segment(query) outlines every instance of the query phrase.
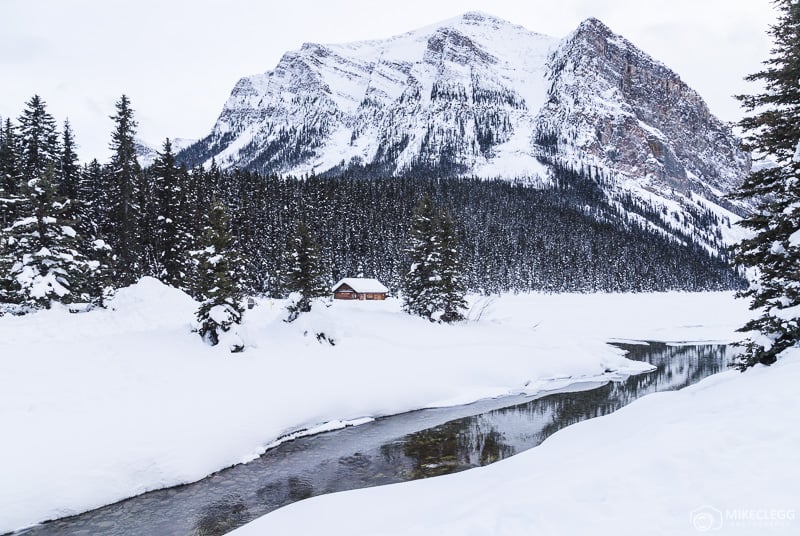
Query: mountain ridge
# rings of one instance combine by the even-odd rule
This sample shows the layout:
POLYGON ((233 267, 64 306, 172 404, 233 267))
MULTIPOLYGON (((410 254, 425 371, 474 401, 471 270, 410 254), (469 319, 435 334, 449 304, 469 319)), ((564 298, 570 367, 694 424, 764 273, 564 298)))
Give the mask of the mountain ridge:
MULTIPOLYGON (((481 90, 499 91, 514 105, 525 108, 533 115, 544 103, 544 81, 503 85, 503 76, 488 77, 489 88, 470 87, 466 84, 447 84, 439 75, 423 85, 412 70, 415 65, 434 66, 442 74, 453 74, 453 67, 469 65, 471 82, 480 67, 509 63, 507 49, 504 57, 486 50, 487 35, 500 32, 505 40, 518 46, 521 36, 538 41, 538 57, 527 65, 511 64, 511 71, 531 71, 530 66, 539 74, 554 61, 549 56, 584 34, 602 36, 606 42, 640 55, 655 68, 663 71, 679 85, 686 87, 677 75, 662 63, 649 57, 596 18, 585 19, 573 33, 560 40, 540 34, 482 12, 468 12, 463 15, 383 40, 370 40, 339 44, 304 43, 299 50, 286 52, 272 71, 240 78, 210 135, 200 142, 209 145, 193 163, 207 162, 212 155, 222 167, 240 166, 265 171, 298 174, 314 172, 322 173, 342 164, 331 153, 344 157, 346 167, 352 159, 370 162, 380 161, 387 149, 403 145, 401 136, 391 135, 398 125, 385 123, 385 115, 402 113, 402 99, 412 99, 420 89, 436 93, 427 102, 446 96, 456 99, 487 94, 481 90), (281 150, 280 143, 297 142, 310 137, 309 151, 297 151, 286 158, 274 158, 281 150), (320 105, 338 124, 308 110, 309 104, 320 105), (359 143, 359 137, 370 134, 378 138, 378 144, 359 143), (275 93, 289 89, 290 103, 281 102, 275 93), (258 147, 272 145, 274 154, 265 149, 259 154, 258 147), (371 133, 369 127, 387 127, 371 133), (350 129, 349 139, 340 131, 350 129)), ((473 158, 462 158, 460 162, 477 175, 498 176, 543 171, 531 158, 526 166, 510 166, 505 162, 493 169, 481 169, 493 159, 486 148, 502 145, 476 128, 466 136, 478 139, 481 151, 468 151, 473 158)), ((431 156, 423 150, 413 154, 406 147, 391 170, 395 174, 406 171, 413 156, 431 156)), ((536 149, 519 142, 510 152, 518 156, 525 151, 531 157, 536 149)), ((499 140, 507 142, 509 132, 501 126, 499 140)), ((518 137, 526 132, 525 125, 514 124, 520 130, 518 137)), ((430 116, 436 110, 416 109, 430 116)), ((698 105, 708 109, 697 95, 698 105)), ((409 142, 419 142, 417 134, 409 142)), ((498 39, 489 43, 497 48, 498 39)), ((518 53, 516 60, 528 54, 518 53)))
POLYGON ((239 79, 209 135, 177 156, 190 165, 215 163, 222 168, 243 168, 270 174, 374 176, 424 175, 522 179, 540 187, 549 187, 555 164, 601 178, 609 203, 624 205, 632 195, 648 214, 663 213, 654 224, 667 229, 697 229, 700 243, 716 251, 740 237, 729 225, 746 208, 726 201, 724 196, 739 185, 752 164, 730 127, 714 116, 701 97, 664 63, 654 59, 594 17, 584 20, 572 33, 560 39, 541 34, 483 12, 468 13, 385 39, 336 44, 304 43, 299 50, 286 52, 273 70, 239 79), (705 230, 698 221, 711 216, 727 223, 716 230, 705 230))
MULTIPOLYGON (((392 174, 403 172, 415 155, 406 149, 402 134, 411 124, 409 116, 422 112, 429 116, 437 112, 422 105, 445 101, 451 94, 458 100, 458 90, 448 83, 447 76, 469 64, 469 83, 465 90, 472 90, 472 74, 490 74, 477 68, 498 64, 498 59, 475 45, 475 34, 501 25, 505 30, 544 41, 536 58, 540 73, 550 47, 557 41, 497 18, 474 12, 383 40, 374 40, 332 45, 305 43, 300 50, 287 52, 272 71, 243 78, 238 81, 211 134, 204 142, 214 145, 203 157, 213 153, 221 167, 235 165, 269 171, 298 174, 325 171, 341 164, 342 156, 348 165, 352 159, 366 163, 386 162, 386 153, 402 148, 398 164, 382 171, 392 174), (269 155, 265 166, 256 156, 240 150, 249 143, 248 134, 269 151, 270 142, 282 136, 293 141, 307 137, 309 133, 338 136, 331 154, 299 166, 276 165, 276 159, 269 155), (276 84, 282 90, 289 88, 291 102, 285 103, 274 95, 276 84), (325 118, 307 110, 308 100, 325 109, 325 118), (320 69, 333 57, 334 66, 320 77, 320 69), (350 92, 341 91, 342 82, 351 84, 350 92), (267 96, 274 98, 259 109, 267 96), (333 125, 327 116, 339 123, 333 125)), ((416 132, 410 141, 419 148, 426 132, 416 132)), ((507 91, 515 102, 530 100, 530 91, 523 97, 507 91)), ((537 98, 542 100, 544 81, 539 81, 537 98)), ((322 140, 314 139, 310 145, 312 150, 319 148, 322 140)), ((421 150, 422 156, 430 159, 432 151, 421 150)), ((484 98, 494 89, 490 87, 481 92, 484 98)), ((518 70, 513 63, 510 70, 518 70)))

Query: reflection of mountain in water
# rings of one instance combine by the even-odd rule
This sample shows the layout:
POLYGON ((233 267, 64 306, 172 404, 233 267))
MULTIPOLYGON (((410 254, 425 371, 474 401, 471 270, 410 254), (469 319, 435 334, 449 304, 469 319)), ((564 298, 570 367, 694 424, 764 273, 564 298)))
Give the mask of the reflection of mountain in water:
POLYGON ((575 423, 610 413, 649 393, 683 388, 725 368, 727 350, 725 346, 670 346, 654 343, 650 345, 622 345, 632 358, 646 360, 658 368, 653 372, 610 383, 589 391, 554 394, 522 404, 448 422, 439 426, 408 435, 400 441, 384 447, 384 452, 401 449, 412 467, 409 476, 413 479, 441 475, 495 462, 537 445, 558 430, 575 423))
POLYGON ((435 476, 489 464, 535 446, 557 430, 579 421, 607 414, 648 393, 682 388, 726 368, 729 350, 722 345, 676 346, 654 345, 622 345, 632 358, 650 362, 657 367, 655 371, 580 392, 558 393, 497 409, 502 403, 512 403, 513 399, 486 401, 466 406, 418 411, 380 419, 368 424, 292 441, 269 451, 257 460, 221 471, 194 484, 152 492, 83 514, 44 524, 25 532, 27 536, 93 534, 133 536, 143 534, 213 536, 226 533, 261 515, 285 505, 316 495, 435 476))

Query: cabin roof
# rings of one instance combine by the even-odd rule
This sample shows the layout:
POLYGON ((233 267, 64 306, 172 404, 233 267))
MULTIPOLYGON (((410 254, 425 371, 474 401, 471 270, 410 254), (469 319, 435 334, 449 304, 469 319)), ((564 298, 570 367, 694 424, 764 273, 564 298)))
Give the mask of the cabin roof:
POLYGON ((344 278, 334 285, 331 289, 335 292, 341 285, 345 284, 352 288, 356 293, 388 293, 388 288, 386 287, 376 279, 364 278, 344 278))

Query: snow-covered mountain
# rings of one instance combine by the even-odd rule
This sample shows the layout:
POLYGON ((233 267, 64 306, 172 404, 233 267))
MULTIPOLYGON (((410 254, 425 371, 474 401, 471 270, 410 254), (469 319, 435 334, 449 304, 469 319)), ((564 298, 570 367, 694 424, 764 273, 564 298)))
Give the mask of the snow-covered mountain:
MULTIPOLYGON (((162 150, 163 144, 156 146, 149 143, 139 138, 135 138, 135 144, 136 153, 139 164, 142 168, 150 167, 157 157, 157 153, 162 150)), ((170 140, 173 153, 177 153, 195 144, 198 140, 186 138, 174 138, 170 140)))
MULTIPOLYGON (((719 199, 742 181, 752 163, 729 126, 713 116, 701 97, 668 68, 595 19, 588 19, 564 39, 545 36, 484 13, 473 12, 389 39, 333 45, 305 43, 300 50, 286 53, 273 70, 240 79, 234 88, 210 134, 178 156, 189 164, 208 163, 213 159, 223 168, 236 167, 286 174, 339 174, 394 175, 421 173, 533 179, 540 184, 548 183, 548 169, 555 165, 565 166, 602 179, 610 199, 622 203, 628 193, 664 216, 660 225, 687 230, 699 227, 691 220, 710 210, 727 224, 730 214, 716 205, 737 209, 719 199)), ((710 234, 729 234, 725 224, 710 234)), ((709 235, 699 241, 709 245, 716 239, 709 235)))

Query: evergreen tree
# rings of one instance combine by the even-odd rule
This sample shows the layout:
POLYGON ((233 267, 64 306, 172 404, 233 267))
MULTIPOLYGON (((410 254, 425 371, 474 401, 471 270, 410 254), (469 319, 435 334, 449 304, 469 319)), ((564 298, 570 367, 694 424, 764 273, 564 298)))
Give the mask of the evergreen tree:
POLYGON ((114 254, 114 278, 118 285, 123 286, 135 282, 141 273, 140 252, 140 240, 138 227, 140 214, 137 199, 137 186, 140 180, 141 170, 136 156, 135 135, 137 124, 133 117, 134 113, 127 95, 122 95, 116 106, 116 114, 111 117, 115 124, 110 145, 112 156, 109 167, 110 183, 108 199, 110 203, 109 226, 101 231, 110 238, 114 254))
POLYGON ((60 161, 60 170, 61 180, 58 191, 59 195, 73 201, 78 200, 79 196, 80 168, 76 151, 74 136, 70 123, 66 120, 63 127, 60 161))
POLYGON ((299 294, 298 299, 288 307, 289 313, 288 321, 294 321, 301 313, 311 311, 313 299, 329 296, 330 292, 326 283, 317 242, 308 229, 304 222, 298 224, 296 233, 292 240, 292 247, 290 251, 290 269, 287 280, 287 287, 290 292, 299 294))
POLYGON ((440 320, 444 322, 452 322, 464 320, 463 310, 468 306, 464 297, 466 290, 461 271, 462 271, 454 225, 448 212, 444 210, 440 213, 439 222, 439 245, 441 249, 440 260, 440 270, 441 278, 439 287, 441 316, 440 320))
POLYGON ((95 267, 80 251, 76 222, 70 218, 71 212, 68 201, 57 200, 51 178, 54 173, 52 164, 41 177, 30 179, 24 186, 25 201, 24 214, 4 230, 0 247, 0 255, 9 278, 3 289, 4 295, 0 300, 30 308, 49 307, 52 302, 70 303, 78 301, 90 301, 92 297, 88 282, 95 267))
POLYGON ((0 178, 0 229, 10 225, 15 216, 17 204, 21 201, 20 192, 21 176, 19 154, 19 144, 17 135, 10 119, 6 119, 4 126, 0 131, 0 178))
MULTIPOLYGON (((1 254, 3 269, 8 276, 3 286, 4 300, 27 307, 49 307, 52 301, 66 303, 91 300, 91 294, 87 281, 95 265, 84 256, 80 241, 78 214, 73 202, 57 193, 59 182, 56 178, 63 179, 62 154, 54 121, 41 97, 35 96, 28 102, 19 120, 19 152, 14 156, 19 159, 12 165, 18 170, 19 182, 16 186, 19 196, 15 201, 14 220, 3 231, 1 254)), ((8 170, 10 160, 7 156, 4 163, 8 170)))
POLYGON ((14 127, 10 119, 6 119, 0 131, 0 187, 3 191, 5 196, 16 195, 20 178, 19 165, 19 144, 17 135, 14 127))
POLYGON ((138 216, 137 225, 137 235, 139 250, 140 273, 149 275, 157 278, 162 276, 161 258, 162 254, 159 216, 160 209, 157 179, 148 167, 138 174, 137 183, 135 187, 136 195, 136 204, 138 216))
POLYGON ((46 109, 46 104, 38 95, 34 95, 26 104, 26 107, 19 119, 19 133, 21 173, 25 181, 36 180, 42 181, 46 173, 50 174, 48 181, 55 185, 61 179, 54 174, 60 170, 60 161, 61 155, 55 119, 46 109))
POLYGON ((215 190, 213 186, 209 185, 210 177, 200 165, 188 171, 182 165, 179 171, 182 184, 181 188, 182 194, 181 222, 190 243, 196 241, 202 234, 201 224, 203 215, 207 212, 211 204, 215 190))
POLYGON ((103 168, 95 158, 90 163, 84 166, 81 171, 78 186, 78 197, 82 202, 87 221, 92 226, 91 235, 100 235, 100 228, 108 228, 107 194, 108 178, 103 168))
POLYGON ((105 299, 115 286, 113 279, 113 266, 112 251, 108 241, 101 231, 108 220, 107 201, 107 191, 108 177, 98 160, 94 159, 81 170, 78 185, 78 195, 81 210, 78 232, 84 238, 82 251, 87 258, 91 259, 92 267, 92 276, 89 282, 89 291, 91 295, 97 298, 99 305, 103 305, 105 299))
POLYGON ((743 240, 737 247, 736 259, 739 264, 757 271, 756 279, 742 295, 751 299, 751 308, 760 315, 740 329, 745 332, 755 331, 759 334, 743 342, 744 351, 735 364, 742 371, 756 364, 773 364, 783 350, 800 343, 800 315, 797 311, 800 304, 800 193, 800 81, 800 4, 795 0, 775 0, 779 15, 777 23, 771 27, 770 34, 774 41, 771 57, 765 61, 763 70, 749 76, 746 80, 764 83, 764 91, 758 94, 738 96, 749 115, 739 123, 746 132, 749 148, 774 160, 779 165, 754 171, 735 194, 738 199, 752 199, 756 204, 756 210, 740 224, 754 232, 752 238, 743 240))
POLYGON ((441 298, 439 292, 440 284, 442 279, 441 268, 441 235, 438 218, 429 194, 420 199, 415 208, 412 222, 410 244, 408 251, 411 262, 410 270, 405 274, 402 283, 403 307, 409 313, 426 318, 432 321, 436 319, 435 315, 440 312, 441 298))
POLYGON ((188 275, 187 252, 192 245, 186 225, 188 219, 184 213, 187 209, 187 202, 183 182, 187 181, 184 173, 177 167, 170 140, 166 138, 162 148, 149 171, 152 174, 157 214, 154 224, 156 262, 159 269, 158 277, 169 285, 182 288, 188 275))
POLYGON ((203 249, 195 252, 198 265, 198 273, 197 290, 202 303, 196 314, 197 321, 199 325, 199 333, 205 342, 213 346, 218 344, 222 335, 229 333, 229 344, 231 352, 238 352, 244 349, 243 343, 232 330, 233 326, 241 323, 243 311, 242 304, 242 292, 239 282, 240 278, 239 267, 241 262, 234 245, 234 241, 229 229, 229 221, 226 209, 222 203, 214 202, 207 216, 207 223, 202 241, 203 249))

